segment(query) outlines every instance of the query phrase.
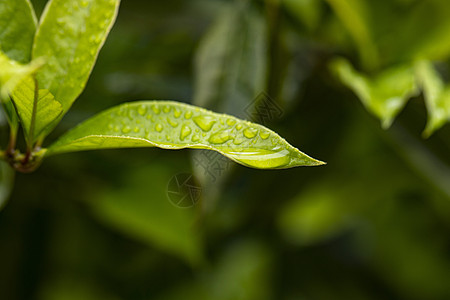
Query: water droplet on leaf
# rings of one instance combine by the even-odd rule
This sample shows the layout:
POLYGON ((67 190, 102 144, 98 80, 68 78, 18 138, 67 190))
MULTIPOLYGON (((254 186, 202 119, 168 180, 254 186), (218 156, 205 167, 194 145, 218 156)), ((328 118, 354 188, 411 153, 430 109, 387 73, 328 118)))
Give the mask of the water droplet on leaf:
POLYGON ((173 120, 169 117, 167 117, 167 121, 172 127, 176 127, 178 126, 178 122, 177 122, 173 120))
POLYGON ((244 128, 244 136, 250 139, 255 137, 258 131, 257 129, 249 127, 248 126, 245 130, 244 128))
POLYGON ((230 134, 229 131, 220 131, 211 135, 210 139, 209 137, 209 142, 216 144, 222 144, 233 138, 230 134))
POLYGON ((124 128, 123 126, 122 132, 125 134, 129 133, 131 130, 130 126, 125 126, 124 128))
POLYGON ((182 130, 181 128, 180 139, 183 141, 191 132, 192 131, 190 127, 186 125, 183 125, 182 130))
POLYGON ((200 115, 202 116, 197 116, 193 118, 194 121, 196 125, 202 129, 202 130, 207 132, 207 131, 211 130, 212 127, 216 121, 213 117, 205 115, 200 115))
POLYGON ((184 116, 186 119, 190 119, 192 116, 192 112, 191 111, 187 111, 184 116))
POLYGON ((138 114, 142 116, 144 116, 147 111, 147 107, 144 105, 140 105, 138 108, 138 114))

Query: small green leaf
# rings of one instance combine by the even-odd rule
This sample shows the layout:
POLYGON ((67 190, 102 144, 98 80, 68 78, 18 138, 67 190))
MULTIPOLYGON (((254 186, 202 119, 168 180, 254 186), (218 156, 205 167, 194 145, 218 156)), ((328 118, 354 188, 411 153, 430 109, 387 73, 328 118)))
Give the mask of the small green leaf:
POLYGON ((10 58, 22 63, 30 62, 32 45, 36 29, 37 20, 31 4, 29 0, 4 0, 0 2, 0 50, 4 52, 10 58))
POLYGON ((336 59, 330 65, 332 72, 339 78, 341 82, 352 90, 359 98, 366 108, 381 120, 383 128, 388 128, 410 98, 418 93, 418 89, 412 66, 398 66, 387 69, 373 76, 369 77, 357 72, 347 60, 343 59, 336 59))
POLYGON ((34 81, 31 77, 28 77, 14 90, 11 96, 17 110, 26 138, 31 145, 34 141, 36 141, 49 124, 56 120, 63 110, 61 105, 47 89, 38 89, 38 95, 34 95, 36 89, 34 81))
POLYGON ((285 168, 300 166, 312 166, 325 164, 308 156, 290 145, 276 133, 260 125, 241 120, 231 116, 215 113, 194 106, 168 101, 144 101, 124 104, 110 109, 86 121, 67 133, 48 149, 47 155, 60 153, 94 149, 143 147, 158 147, 166 149, 178 149, 189 148, 214 150, 239 163, 250 167, 270 169, 285 168))
POLYGON ((447 122, 450 121, 450 86, 445 86, 443 81, 431 63, 427 61, 422 61, 417 64, 417 75, 423 90, 426 105, 428 113, 428 119, 426 127, 423 134, 425 137, 429 137, 435 131, 441 127, 447 122))
MULTIPOLYGON (((46 57, 47 64, 36 74, 40 88, 49 90, 62 105, 63 111, 60 118, 65 114, 75 100, 84 89, 99 52, 115 20, 120 0, 50 0, 45 8, 38 31, 37 31, 32 53, 33 57, 46 57)), ((53 122, 52 127, 56 126, 57 122, 53 122)))

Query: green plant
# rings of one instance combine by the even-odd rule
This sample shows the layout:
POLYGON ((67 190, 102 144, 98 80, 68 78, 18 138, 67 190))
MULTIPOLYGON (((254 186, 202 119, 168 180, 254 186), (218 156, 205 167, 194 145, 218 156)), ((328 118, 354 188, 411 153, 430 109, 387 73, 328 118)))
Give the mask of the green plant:
POLYGON ((308 156, 292 146, 274 132, 262 126, 222 114, 218 114, 189 105, 168 101, 147 101, 127 103, 110 109, 90 119, 71 130, 50 146, 43 147, 44 140, 60 121, 83 90, 102 46, 115 20, 120 0, 52 0, 48 2, 38 26, 33 8, 29 0, 11 0, 0 3, 0 20, 5 19, 13 10, 15 14, 8 24, 0 22, 0 48, 0 79, 2 103, 10 124, 10 137, 8 146, 0 156, 17 171, 30 172, 36 169, 44 157, 61 153, 93 149, 136 147, 158 147, 166 149, 196 148, 214 150, 241 164, 251 167, 269 169, 319 165, 323 163, 308 156), (22 128, 26 144, 26 150, 23 154, 16 146, 19 124, 22 128))

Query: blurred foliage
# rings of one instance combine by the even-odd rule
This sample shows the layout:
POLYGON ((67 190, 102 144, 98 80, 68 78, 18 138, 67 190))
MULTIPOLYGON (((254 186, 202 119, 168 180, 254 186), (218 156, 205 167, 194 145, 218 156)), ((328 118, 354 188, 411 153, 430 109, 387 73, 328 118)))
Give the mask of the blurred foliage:
MULTIPOLYGON (((10 200, 0 214, 0 299, 299 299, 386 299, 450 299, 450 140, 448 83, 450 63, 450 2, 446 0, 233 0, 152 1, 122 0, 118 21, 104 47, 84 93, 50 137, 48 143, 69 128, 101 110, 126 100, 169 99, 190 102, 250 119, 253 111, 265 112, 257 95, 264 91, 283 115, 264 118, 264 124, 276 130, 294 145, 328 162, 326 167, 267 171, 253 170, 227 162, 199 164, 195 157, 200 151, 163 151, 158 149, 104 150, 51 157, 35 174, 17 174, 10 200), (167 198, 168 183, 176 173, 195 173, 201 181, 202 198, 193 208, 177 208, 167 198), (380 118, 388 129, 384 130, 376 118, 380 118)), ((3 180, 0 186, 0 206, 12 186, 3 180)), ((32 2, 40 13, 46 0, 32 2)), ((2 167, 2 179, 12 180, 12 176, 2 167)))

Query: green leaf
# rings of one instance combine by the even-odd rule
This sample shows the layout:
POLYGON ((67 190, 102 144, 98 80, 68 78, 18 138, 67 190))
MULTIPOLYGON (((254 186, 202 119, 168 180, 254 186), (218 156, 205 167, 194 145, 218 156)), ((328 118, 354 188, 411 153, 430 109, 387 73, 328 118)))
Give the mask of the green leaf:
POLYGON ((370 8, 365 0, 326 0, 335 12, 337 16, 345 28, 349 33, 353 39, 359 52, 362 64, 367 69, 371 70, 377 67, 379 60, 379 55, 373 37, 370 24, 370 8))
POLYGON ((25 78, 36 72, 41 65, 42 65, 41 60, 36 60, 26 65, 24 65, 13 60, 8 58, 4 53, 0 51, 0 97, 4 107, 7 118, 11 128, 12 132, 16 132, 18 128, 18 116, 13 104, 10 99, 9 95, 20 82, 25 78))
POLYGON ((39 138, 39 137, 48 126, 61 115, 63 110, 61 105, 47 89, 38 89, 38 94, 35 95, 36 88, 34 80, 30 77, 28 77, 14 90, 11 96, 17 110, 27 141, 31 144, 39 138))
POLYGON ((432 133, 444 125, 445 123, 450 121, 450 86, 445 86, 443 81, 431 63, 427 61, 422 61, 417 64, 417 75, 423 90, 426 105, 428 113, 428 119, 426 127, 423 134, 425 137, 429 137, 432 133))
POLYGON ((269 169, 322 165, 323 163, 308 156, 290 145, 276 133, 262 126, 227 115, 214 113, 194 106, 168 101, 144 101, 124 104, 110 109, 86 121, 67 133, 48 149, 47 155, 60 153, 94 149, 143 147, 159 147, 165 149, 178 149, 189 148, 214 150, 239 163, 251 167, 269 169))
POLYGON ((36 30, 37 19, 31 4, 29 0, 4 0, 0 2, 0 50, 4 52, 10 58, 22 63, 26 63, 30 60, 33 41, 36 30))
MULTIPOLYGON (((39 87, 50 91, 62 105, 63 111, 59 119, 64 115, 83 90, 94 65, 99 52, 115 20, 120 0, 50 0, 45 8, 38 31, 37 31, 32 53, 33 57, 45 57, 47 62, 37 75, 39 87)), ((46 133, 57 125, 55 121, 46 133)))
POLYGON ((414 73, 414 68, 410 66, 396 66, 382 71, 374 76, 367 76, 357 72, 347 60, 343 59, 335 59, 330 66, 332 71, 339 80, 356 94, 367 109, 380 119, 381 119, 383 128, 388 128, 410 98, 418 93, 418 89, 414 73))

